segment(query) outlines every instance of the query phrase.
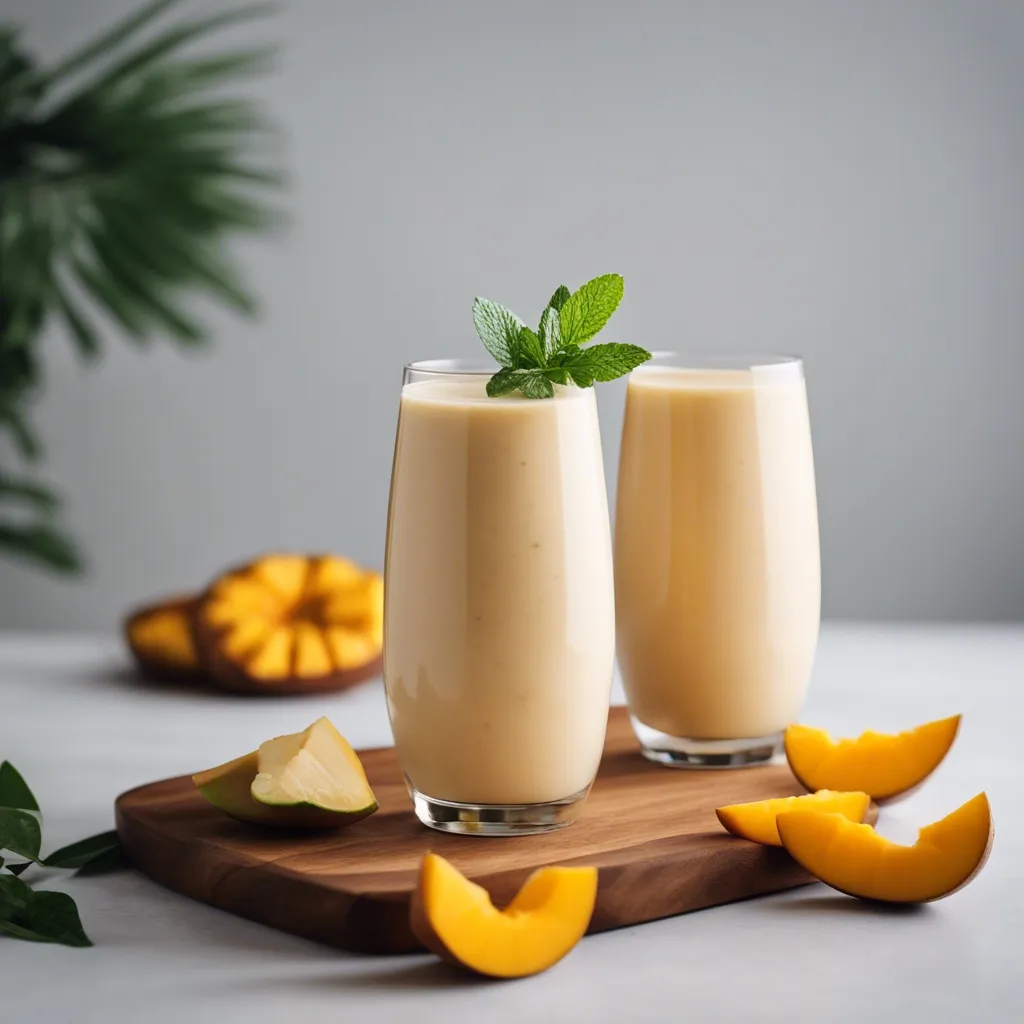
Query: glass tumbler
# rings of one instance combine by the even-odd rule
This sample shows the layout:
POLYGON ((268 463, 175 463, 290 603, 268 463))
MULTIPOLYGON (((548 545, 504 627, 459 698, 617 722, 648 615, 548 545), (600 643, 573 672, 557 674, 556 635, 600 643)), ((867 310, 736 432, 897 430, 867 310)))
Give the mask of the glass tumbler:
POLYGON ((614 607, 611 541, 597 412, 593 391, 559 386, 553 399, 530 400, 518 395, 486 397, 485 384, 496 368, 455 361, 427 361, 407 366, 401 396, 388 517, 385 583, 384 670, 388 707, 396 748, 419 819, 430 827, 453 832, 506 835, 546 831, 568 825, 578 814, 596 774, 603 748, 614 659, 614 607))
POLYGON ((662 353, 629 376, 617 495, 615 562, 618 657, 635 731, 648 758, 673 766, 730 767, 766 761, 778 753, 784 728, 798 717, 812 670, 820 619, 820 555, 814 470, 805 380, 800 359, 774 356, 724 357, 662 353))

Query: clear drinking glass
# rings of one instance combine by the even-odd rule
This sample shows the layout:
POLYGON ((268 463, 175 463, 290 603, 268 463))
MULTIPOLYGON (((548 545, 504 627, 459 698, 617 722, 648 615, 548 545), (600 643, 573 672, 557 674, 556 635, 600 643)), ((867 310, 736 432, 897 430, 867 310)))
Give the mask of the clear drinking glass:
POLYGON ((798 717, 812 668, 820 620, 820 557, 815 482, 806 390, 801 360, 791 357, 702 357, 662 352, 629 377, 617 494, 615 567, 618 655, 634 729, 649 759, 676 766, 736 766, 769 760, 780 748, 782 730, 798 717))
POLYGON ((389 711, 397 752, 421 822, 444 831, 499 835, 546 831, 568 825, 578 814, 596 774, 603 747, 614 659, 614 604, 610 530, 594 390, 557 387, 554 399, 530 400, 518 395, 489 399, 485 381, 497 369, 456 361, 414 363, 405 369, 392 477, 386 552, 384 671, 389 711))

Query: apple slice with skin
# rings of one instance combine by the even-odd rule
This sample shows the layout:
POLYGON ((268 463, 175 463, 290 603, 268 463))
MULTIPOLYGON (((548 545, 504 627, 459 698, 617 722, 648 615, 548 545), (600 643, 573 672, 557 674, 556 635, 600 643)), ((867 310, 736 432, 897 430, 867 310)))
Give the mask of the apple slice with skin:
POLYGON ((422 862, 418 886, 411 901, 410 921, 413 932, 426 947, 449 962, 487 976, 499 978, 525 977, 545 970, 564 957, 586 932, 595 906, 598 880, 596 867, 544 867, 532 873, 508 907, 501 911, 494 906, 487 891, 467 878, 442 857, 429 852, 422 862))
POLYGON ((194 775, 192 780, 209 802, 237 820, 281 828, 323 829, 344 827, 373 812, 378 807, 356 754, 327 719, 321 719, 304 732, 271 740, 255 751, 222 765, 194 775), (259 799, 256 790, 267 795, 259 799))
POLYGON ((844 893, 864 899, 898 903, 930 902, 950 895, 970 882, 986 863, 994 836, 988 798, 982 792, 941 820, 922 828, 914 846, 899 845, 879 835, 869 826, 852 822, 838 814, 827 814, 810 810, 796 810, 778 814, 777 825, 784 847, 797 862, 819 880, 844 893))
POLYGON ((775 819, 779 813, 806 808, 829 813, 838 813, 850 820, 859 823, 868 820, 872 825, 877 818, 877 809, 871 805, 870 797, 864 792, 838 792, 827 790, 821 790, 815 793, 725 806, 716 809, 716 814, 725 829, 736 836, 766 845, 782 846, 775 819))
POLYGON ((928 723, 900 734, 884 734, 868 731, 857 738, 834 740, 826 731, 803 725, 791 725, 786 729, 784 744, 789 766, 799 782, 811 792, 823 789, 866 792, 876 802, 881 803, 907 794, 923 782, 939 765, 953 744, 962 718, 957 715, 928 723))
POLYGON ((339 827, 356 822, 377 810, 378 805, 357 754, 329 720, 323 716, 301 733, 285 735, 262 743, 258 752, 258 772, 251 784, 251 795, 256 802, 282 813, 324 827, 339 827))

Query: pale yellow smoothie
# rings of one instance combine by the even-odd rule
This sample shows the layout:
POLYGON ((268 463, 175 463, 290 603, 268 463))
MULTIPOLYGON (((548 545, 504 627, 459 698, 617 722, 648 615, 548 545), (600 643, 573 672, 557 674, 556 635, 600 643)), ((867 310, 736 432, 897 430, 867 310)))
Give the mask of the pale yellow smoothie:
POLYGON ((599 430, 593 391, 557 387, 554 399, 530 400, 518 395, 488 399, 484 376, 407 383, 402 391, 388 527, 384 667, 389 711, 399 759, 412 787, 431 799, 476 804, 520 804, 560 800, 587 789, 595 776, 603 747, 614 658, 614 610, 611 544, 599 430))
POLYGON ((708 741, 770 736, 797 719, 812 670, 820 617, 820 560, 815 483, 805 383, 799 361, 737 370, 690 370, 653 366, 635 371, 629 378, 617 500, 615 561, 619 660, 632 714, 646 727, 672 736, 708 741))

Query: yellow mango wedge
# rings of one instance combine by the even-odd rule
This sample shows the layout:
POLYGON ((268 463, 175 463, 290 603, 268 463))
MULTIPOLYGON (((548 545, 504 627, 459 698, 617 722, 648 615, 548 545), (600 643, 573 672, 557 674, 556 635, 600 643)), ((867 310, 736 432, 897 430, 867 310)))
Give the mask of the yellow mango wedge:
POLYGON ((736 836, 766 845, 782 846, 775 819, 779 813, 801 809, 812 809, 827 813, 837 813, 850 820, 858 823, 864 821, 871 804, 870 796, 862 792, 840 792, 822 790, 815 793, 725 806, 716 809, 716 815, 725 829, 736 836))
POLYGON ((898 845, 875 832, 870 826, 851 822, 841 815, 807 810, 786 811, 777 816, 777 826, 783 844, 792 857, 817 879, 844 893, 864 899, 898 903, 930 902, 950 895, 970 882, 983 867, 991 848, 994 833, 987 796, 982 792, 941 820, 922 828, 913 846, 898 845))
POLYGON ((961 719, 958 715, 924 724, 914 729, 896 734, 882 734, 869 731, 856 738, 835 740, 825 731, 804 725, 791 725, 785 732, 785 751, 791 770, 801 784, 811 792, 823 789, 866 792, 877 803, 905 794, 915 788, 935 770, 947 754, 957 735, 961 719))
POLYGON ((443 857, 430 853, 423 858, 418 886, 411 903, 410 920, 413 932, 426 947, 444 959, 482 975, 498 978, 517 978, 542 972, 564 957, 585 934, 595 906, 598 880, 597 868, 548 867, 537 870, 528 878, 510 905, 501 911, 494 906, 486 890, 467 879, 443 857))

